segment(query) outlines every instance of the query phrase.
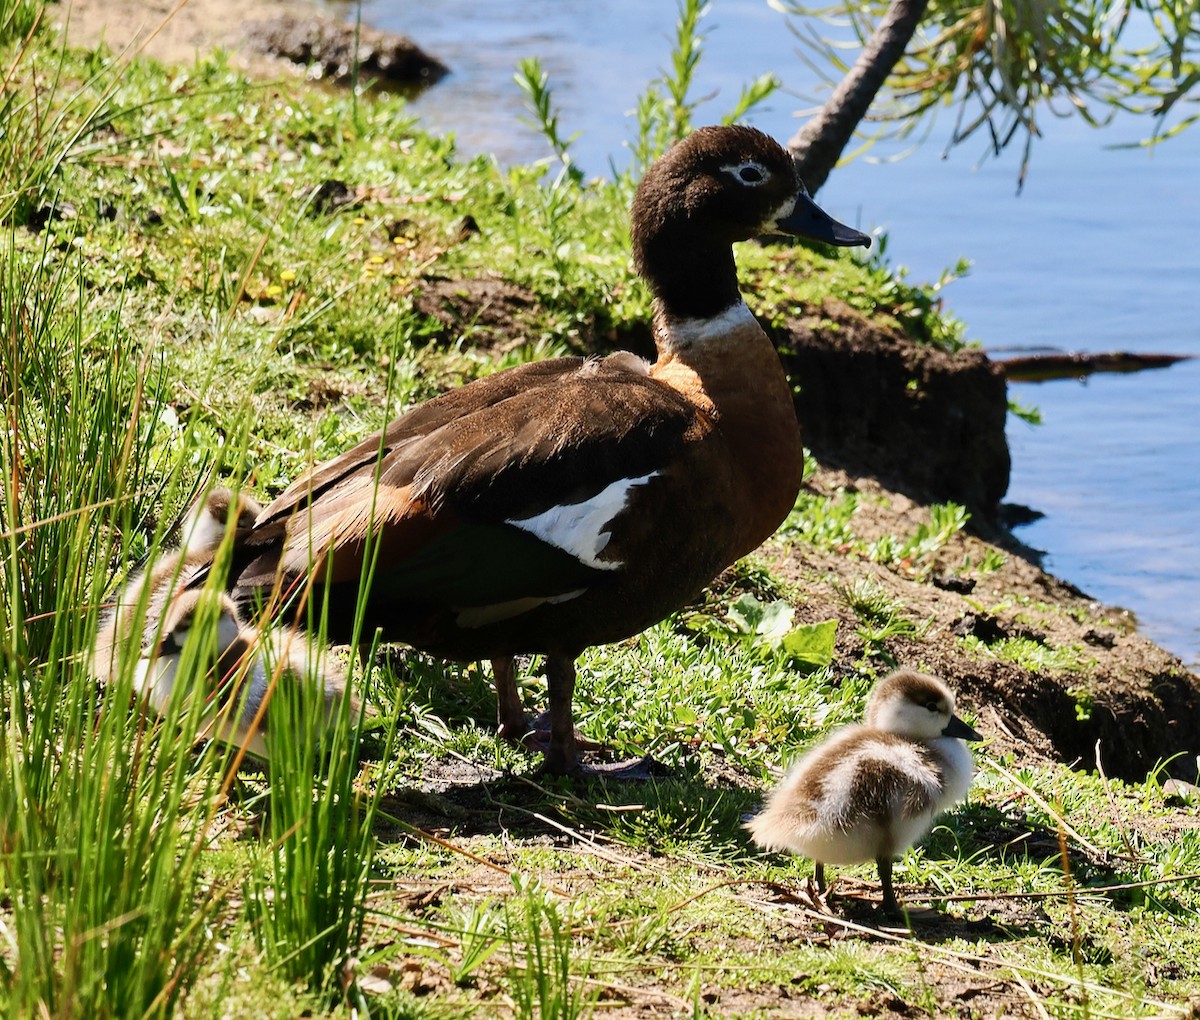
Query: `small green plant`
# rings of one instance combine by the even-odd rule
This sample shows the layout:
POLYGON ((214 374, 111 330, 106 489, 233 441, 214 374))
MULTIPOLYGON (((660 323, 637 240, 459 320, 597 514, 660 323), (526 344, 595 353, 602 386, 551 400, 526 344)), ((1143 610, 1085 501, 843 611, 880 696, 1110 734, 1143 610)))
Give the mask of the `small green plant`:
POLYGON ((921 628, 905 616, 902 604, 889 596, 885 589, 873 580, 861 577, 848 587, 837 587, 838 594, 849 607, 854 610, 861 622, 855 631, 864 644, 864 656, 884 655, 887 641, 899 637, 915 637, 921 628))
POLYGON ((1054 647, 1029 637, 1006 637, 989 644, 972 635, 962 639, 964 646, 986 656, 1013 662, 1025 669, 1035 672, 1048 671, 1079 672, 1085 667, 1086 658, 1081 647, 1076 645, 1054 647))
POLYGON ((897 551, 899 558, 915 561, 927 558, 942 548, 956 534, 964 528, 970 518, 970 514, 963 506, 953 503, 942 503, 930 505, 930 523, 919 525, 915 533, 903 542, 897 551))
POLYGON ((805 542, 821 549, 828 550, 854 546, 858 541, 851 524, 858 507, 858 497, 856 493, 840 490, 836 498, 827 497, 802 489, 797 498, 796 505, 779 530, 779 534, 805 542))
POLYGON ((477 970, 502 947, 504 911, 492 900, 472 905, 469 916, 465 919, 460 930, 455 930, 460 942, 458 958, 450 963, 451 978, 456 985, 463 985, 469 982, 477 970))
POLYGON ((520 1018, 568 1020, 592 1015, 600 990, 585 984, 590 968, 590 960, 576 949, 572 912, 537 882, 528 883, 514 874, 514 894, 504 904, 504 930, 511 966, 508 972, 507 988, 520 1018))
POLYGON ((1027 424, 1034 426, 1043 425, 1043 419, 1040 409, 1031 405, 1023 405, 1010 394, 1007 403, 1008 413, 1027 424))
POLYGON ((969 554, 964 556, 963 563, 959 572, 963 574, 969 574, 974 573, 982 576, 994 573, 1001 569, 1007 561, 1007 557, 1000 549, 993 547, 988 547, 977 564, 973 563, 969 554))
POLYGON ((533 116, 532 125, 541 132, 561 164, 561 174, 578 186, 583 180, 583 171, 574 163, 569 150, 572 143, 578 136, 578 132, 565 139, 560 133, 558 113, 554 110, 548 75, 535 56, 521 61, 514 79, 527 96, 527 104, 533 116))
POLYGON ((827 666, 832 659, 836 630, 836 620, 830 620, 815 624, 794 626, 794 609, 785 599, 763 604, 755 595, 747 593, 738 597, 729 607, 724 622, 703 614, 695 614, 686 621, 689 628, 709 636, 737 642, 746 650, 761 657, 783 657, 798 666, 815 669, 827 666))

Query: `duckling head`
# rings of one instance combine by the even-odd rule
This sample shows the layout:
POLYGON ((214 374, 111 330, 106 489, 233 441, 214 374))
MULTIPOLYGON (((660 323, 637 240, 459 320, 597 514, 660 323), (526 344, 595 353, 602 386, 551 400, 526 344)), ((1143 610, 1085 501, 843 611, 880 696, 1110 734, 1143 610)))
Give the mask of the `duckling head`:
POLYGON ((189 509, 183 523, 181 547, 190 552, 206 551, 217 548, 230 526, 236 531, 250 530, 262 509, 261 505, 249 497, 220 486, 212 490, 189 509))
POLYGON ((977 741, 983 738, 955 714, 955 698, 950 689, 937 678, 912 670, 904 669, 892 673, 876 686, 868 702, 866 714, 866 725, 914 740, 925 741, 946 737, 977 741))
POLYGON ((236 606, 227 595, 197 589, 182 591, 168 603, 154 643, 144 648, 135 669, 134 686, 160 712, 164 710, 173 688, 189 635, 194 626, 209 613, 215 614, 215 662, 224 670, 233 666, 245 655, 247 648, 236 606))

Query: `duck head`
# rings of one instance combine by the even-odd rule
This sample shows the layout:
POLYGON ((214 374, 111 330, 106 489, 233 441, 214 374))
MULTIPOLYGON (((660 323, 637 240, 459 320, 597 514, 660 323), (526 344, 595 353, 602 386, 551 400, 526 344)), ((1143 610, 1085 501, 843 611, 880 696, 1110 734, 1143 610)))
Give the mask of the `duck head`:
POLYGON ((869 236, 833 219, 810 200, 788 151, 764 133, 745 126, 703 127, 672 147, 648 169, 637 190, 631 210, 631 235, 635 265, 656 296, 659 312, 670 319, 714 316, 740 300, 731 248, 734 242, 772 234, 792 234, 840 246, 871 245, 869 236))
POLYGON ((955 697, 943 682, 931 676, 912 670, 899 670, 888 676, 876 686, 868 702, 866 720, 869 726, 915 740, 923 741, 946 737, 977 741, 984 738, 955 714, 955 697))

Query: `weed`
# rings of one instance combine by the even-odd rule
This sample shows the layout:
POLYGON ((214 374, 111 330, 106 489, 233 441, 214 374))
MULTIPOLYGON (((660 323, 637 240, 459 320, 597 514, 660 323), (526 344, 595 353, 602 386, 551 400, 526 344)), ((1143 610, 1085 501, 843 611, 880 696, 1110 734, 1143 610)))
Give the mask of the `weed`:
POLYGON ((516 1007, 516 1015, 523 1018, 552 1017, 568 1020, 591 1015, 600 990, 586 984, 590 964, 586 956, 576 951, 571 911, 540 885, 514 878, 515 894, 504 903, 504 933, 510 961, 508 989, 516 1007))

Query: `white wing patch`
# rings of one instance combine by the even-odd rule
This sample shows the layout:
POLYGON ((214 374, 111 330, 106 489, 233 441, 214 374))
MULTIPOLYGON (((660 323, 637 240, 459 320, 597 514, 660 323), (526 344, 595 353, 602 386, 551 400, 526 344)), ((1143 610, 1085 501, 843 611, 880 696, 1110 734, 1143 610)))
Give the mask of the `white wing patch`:
POLYGON ((662 472, 655 471, 639 477, 617 480, 592 497, 580 503, 558 505, 533 517, 522 519, 508 519, 505 523, 529 532, 548 544, 567 552, 589 567, 602 570, 615 570, 624 565, 619 560, 599 560, 599 555, 608 544, 612 533, 606 528, 626 507, 633 489, 645 483, 662 472))

